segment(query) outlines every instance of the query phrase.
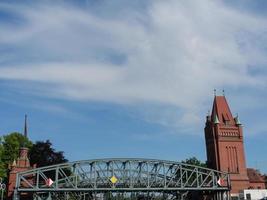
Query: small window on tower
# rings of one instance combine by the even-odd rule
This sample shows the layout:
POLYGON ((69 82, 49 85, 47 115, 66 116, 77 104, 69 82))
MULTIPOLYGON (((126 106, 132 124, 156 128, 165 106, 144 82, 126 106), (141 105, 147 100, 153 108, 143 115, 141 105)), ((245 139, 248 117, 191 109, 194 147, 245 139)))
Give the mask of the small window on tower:
POLYGON ((229 125, 230 124, 230 120, 228 115, 226 113, 222 113, 222 118, 225 125, 229 125))

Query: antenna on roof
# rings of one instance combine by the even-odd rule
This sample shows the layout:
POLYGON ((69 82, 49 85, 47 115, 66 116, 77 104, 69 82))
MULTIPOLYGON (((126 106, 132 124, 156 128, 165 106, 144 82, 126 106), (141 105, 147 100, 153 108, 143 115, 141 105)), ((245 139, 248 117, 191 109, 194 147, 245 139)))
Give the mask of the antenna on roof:
POLYGON ((27 115, 25 115, 25 119, 24 128, 24 135, 27 139, 28 132, 27 123, 27 115))
POLYGON ((214 96, 216 96, 216 89, 214 89, 214 96))

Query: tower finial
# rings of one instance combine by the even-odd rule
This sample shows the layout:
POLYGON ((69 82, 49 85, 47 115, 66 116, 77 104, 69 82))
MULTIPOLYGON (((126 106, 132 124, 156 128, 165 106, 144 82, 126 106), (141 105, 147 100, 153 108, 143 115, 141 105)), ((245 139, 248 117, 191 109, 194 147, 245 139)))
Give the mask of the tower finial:
POLYGON ((216 96, 216 89, 214 89, 214 96, 216 96))
POLYGON ((24 130, 24 135, 27 139, 28 136, 28 132, 27 123, 27 116, 25 113, 25 117, 24 130))

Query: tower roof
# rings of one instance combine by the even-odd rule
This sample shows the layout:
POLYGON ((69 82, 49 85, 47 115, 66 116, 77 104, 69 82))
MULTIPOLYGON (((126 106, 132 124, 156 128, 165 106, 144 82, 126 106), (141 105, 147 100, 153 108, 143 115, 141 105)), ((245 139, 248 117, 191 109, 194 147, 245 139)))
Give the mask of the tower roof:
POLYGON ((258 170, 251 168, 247 168, 248 177, 250 182, 260 182, 264 183, 265 182, 262 176, 258 170))
POLYGON ((212 119, 215 119, 217 114, 217 116, 219 121, 221 123, 235 124, 235 121, 233 117, 230 109, 226 99, 225 96, 215 96, 214 99, 212 112, 211 117, 212 115, 212 119))

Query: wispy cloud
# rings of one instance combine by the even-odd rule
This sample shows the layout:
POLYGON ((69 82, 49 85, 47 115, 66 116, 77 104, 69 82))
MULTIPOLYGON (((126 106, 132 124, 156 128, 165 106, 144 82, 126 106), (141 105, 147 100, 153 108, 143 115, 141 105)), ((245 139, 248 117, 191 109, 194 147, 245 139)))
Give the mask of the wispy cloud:
MULTIPOLYGON (((242 88, 246 87, 255 88, 266 88, 266 63, 267 25, 266 18, 237 10, 227 6, 222 1, 182 1, 169 0, 165 1, 149 1, 146 9, 128 8, 126 13, 118 9, 116 15, 105 16, 91 10, 68 4, 60 3, 50 6, 44 3, 37 3, 30 5, 0 4, 0 9, 8 11, 17 17, 19 23, 1 22, 0 37, 0 44, 3 50, 12 48, 7 54, 0 55, 0 78, 6 80, 17 80, 40 84, 39 94, 82 101, 92 100, 105 101, 123 104, 131 104, 150 103, 174 107, 182 111, 178 123, 184 124, 193 122, 198 123, 200 106, 207 101, 207 95, 215 88, 242 88), (12 58, 9 63, 5 59, 6 55, 12 58)), ((168 116, 172 119, 173 115, 169 112, 168 116)))

